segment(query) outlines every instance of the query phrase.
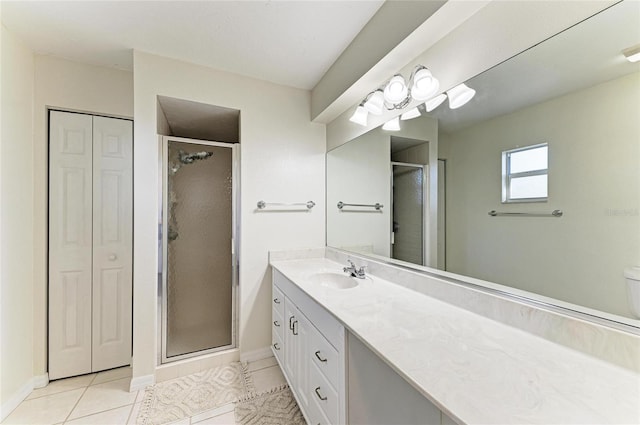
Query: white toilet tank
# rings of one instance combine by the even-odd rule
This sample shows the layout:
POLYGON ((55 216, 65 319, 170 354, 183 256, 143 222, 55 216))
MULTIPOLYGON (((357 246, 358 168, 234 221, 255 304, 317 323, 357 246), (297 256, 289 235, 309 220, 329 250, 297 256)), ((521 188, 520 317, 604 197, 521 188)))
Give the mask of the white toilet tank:
POLYGON ((640 267, 631 267, 624 270, 624 275, 626 279, 627 287, 627 293, 630 307, 634 315, 638 318, 640 318, 640 267))

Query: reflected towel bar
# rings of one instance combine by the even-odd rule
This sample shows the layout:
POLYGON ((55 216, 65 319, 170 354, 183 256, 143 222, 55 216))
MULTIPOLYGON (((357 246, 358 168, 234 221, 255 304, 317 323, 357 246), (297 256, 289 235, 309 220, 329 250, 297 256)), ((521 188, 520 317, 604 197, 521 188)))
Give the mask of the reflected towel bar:
POLYGON ((341 210, 346 206, 361 207, 369 207, 374 208, 378 211, 380 211, 383 207, 383 205, 379 203, 373 204, 356 204, 344 203, 341 201, 337 203, 337 208, 341 210))
POLYGON ((306 208, 310 210, 311 209, 316 205, 315 202, 311 201, 306 202, 302 203, 279 203, 267 202, 260 200, 262 201, 258 201, 257 206, 258 209, 264 209, 268 206, 290 207, 293 206, 306 206, 306 208))
POLYGON ((540 213, 518 212, 500 212, 493 210, 488 212, 488 216, 489 215, 493 217, 498 216, 518 216, 541 217, 558 217, 558 218, 563 216, 563 211, 557 209, 549 213, 540 213))

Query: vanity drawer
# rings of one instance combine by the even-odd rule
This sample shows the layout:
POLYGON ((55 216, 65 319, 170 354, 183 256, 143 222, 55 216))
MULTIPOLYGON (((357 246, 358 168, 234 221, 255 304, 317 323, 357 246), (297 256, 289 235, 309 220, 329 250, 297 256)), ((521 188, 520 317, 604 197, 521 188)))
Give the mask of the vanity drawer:
POLYGON ((318 403, 321 400, 316 400, 315 395, 309 400, 307 412, 308 418, 308 425, 335 425, 328 420, 326 416, 323 412, 318 403))
POLYGON ((284 347, 283 340, 278 333, 274 329, 272 332, 272 350, 275 356, 278 360, 281 366, 283 364, 284 358, 284 347))
POLYGON ((278 310, 274 307, 272 310, 272 327, 273 333, 277 333, 280 338, 280 340, 284 341, 284 322, 278 310))
POLYGON ((284 317, 284 308, 285 298, 283 294, 278 287, 274 284, 272 287, 272 305, 273 309, 279 313, 280 317, 284 317))
POLYGON ((309 398, 313 400, 324 414, 328 420, 330 424, 334 424, 338 423, 338 397, 336 392, 323 375, 313 363, 310 367, 309 388, 309 398))
POLYGON ((309 349, 308 355, 310 355, 313 363, 317 366, 318 369, 330 383, 334 388, 338 388, 338 382, 339 358, 338 353, 332 345, 322 336, 318 330, 311 326, 309 349))

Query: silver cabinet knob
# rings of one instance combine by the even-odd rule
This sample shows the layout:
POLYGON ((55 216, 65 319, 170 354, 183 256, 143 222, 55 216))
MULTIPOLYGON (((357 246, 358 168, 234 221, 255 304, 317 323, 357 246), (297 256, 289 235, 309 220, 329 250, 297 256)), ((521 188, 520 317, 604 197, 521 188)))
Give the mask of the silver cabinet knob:
POLYGON ((117 255, 115 254, 110 254, 108 258, 110 262, 111 261, 115 261, 117 259, 117 255))

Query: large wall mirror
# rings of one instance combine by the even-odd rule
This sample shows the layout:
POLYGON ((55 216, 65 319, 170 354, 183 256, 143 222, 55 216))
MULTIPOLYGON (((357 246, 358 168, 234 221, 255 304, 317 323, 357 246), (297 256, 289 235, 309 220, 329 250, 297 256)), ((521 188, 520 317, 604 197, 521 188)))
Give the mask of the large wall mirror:
POLYGON ((401 131, 373 130, 327 153, 327 245, 349 251, 383 257, 479 279, 508 291, 620 322, 637 326, 629 306, 623 270, 640 264, 640 64, 627 61, 621 51, 640 44, 640 2, 623 1, 466 82, 478 94, 462 108, 451 110, 446 102, 428 114, 421 105, 421 117, 401 122, 401 131), (513 202, 505 200, 505 160, 510 155, 512 178, 509 183, 513 202), (542 146, 532 157, 537 166, 522 165, 523 147, 542 146))

